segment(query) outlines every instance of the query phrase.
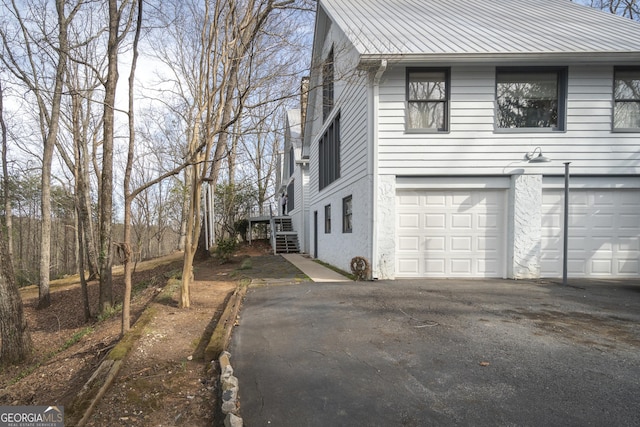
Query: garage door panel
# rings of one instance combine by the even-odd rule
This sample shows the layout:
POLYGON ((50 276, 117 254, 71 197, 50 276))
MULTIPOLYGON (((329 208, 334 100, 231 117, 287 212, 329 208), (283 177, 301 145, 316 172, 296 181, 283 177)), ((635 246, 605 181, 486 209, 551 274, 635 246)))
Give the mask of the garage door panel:
POLYGON ((443 194, 427 194, 423 196, 425 201, 424 206, 433 208, 438 207, 445 207, 447 204, 447 200, 445 195, 443 194))
POLYGON ((420 204, 420 198, 417 194, 405 193, 406 194, 399 195, 398 198, 398 202, 399 206, 404 206, 402 207, 411 206, 418 207, 420 204))
POLYGON ((588 243, 591 250, 603 253, 607 253, 607 256, 611 256, 613 252, 613 244, 610 237, 603 237, 595 236, 590 239, 588 243))
POLYGON ((570 204, 577 209, 582 208, 587 208, 590 206, 589 195, 585 193, 570 192, 570 204))
POLYGON ((399 227, 405 229, 410 229, 417 230, 419 227, 419 216, 416 212, 415 214, 403 214, 399 215, 399 227))
POLYGON ((617 220, 618 224, 618 228, 626 233, 631 233, 640 234, 640 222, 638 219, 638 213, 634 214, 619 214, 617 220))
POLYGON ((439 237, 431 237, 425 238, 425 242, 424 249, 430 251, 446 251, 446 238, 443 236, 439 237))
POLYGON ((590 205, 597 208, 606 207, 612 208, 615 206, 616 200, 615 194, 611 192, 607 193, 595 194, 590 194, 588 198, 590 205))
POLYGON ((398 246, 399 250, 404 251, 409 251, 418 252, 420 248, 419 247, 419 240, 420 240, 418 236, 403 236, 398 239, 398 246))
POLYGON ((467 210, 473 207, 475 203, 469 192, 459 192, 458 194, 454 194, 450 196, 449 201, 449 205, 452 206, 458 207, 458 209, 462 211, 467 210))
POLYGON ((451 229, 454 230, 460 230, 458 229, 468 230, 472 228, 472 214, 451 214, 451 229))
POLYGON ((613 268, 611 260, 600 260, 596 259, 591 261, 591 275, 609 275, 613 274, 613 268))
POLYGON ((500 262, 496 259, 486 259, 482 260, 477 260, 477 270, 487 276, 492 276, 499 275, 499 270, 500 262))
POLYGON ((419 270, 419 258, 409 258, 406 256, 399 260, 397 264, 398 268, 398 273, 402 275, 411 275, 418 274, 419 270))
POLYGON ((442 214, 424 214, 424 219, 425 217, 424 226, 427 229, 431 229, 442 230, 446 228, 446 215, 442 214))
POLYGON ((591 226, 595 229, 604 229, 610 233, 614 226, 614 215, 610 213, 596 213, 590 220, 591 226))
POLYGON ((494 214, 479 214, 477 217, 478 221, 477 228, 486 229, 496 229, 499 223, 498 220, 498 215, 494 214))
POLYGON ((636 256, 640 250, 640 239, 626 238, 618 238, 618 251, 622 253, 629 252, 633 252, 636 256))
POLYGON ((477 245, 477 249, 484 252, 489 253, 500 253, 500 242, 498 238, 489 236, 481 236, 476 238, 477 245))
POLYGON ((471 267, 473 262, 469 259, 463 258, 465 259, 450 259, 450 272, 452 276, 464 276, 466 277, 471 276, 473 271, 471 267))
POLYGON ((636 276, 638 271, 640 271, 640 263, 637 257, 632 259, 617 259, 616 262, 617 271, 622 275, 636 276))
MULTIPOLYGON (((425 260, 424 265, 424 270, 431 272, 435 275, 439 274, 440 275, 446 275, 446 267, 445 269, 446 261, 441 258, 435 258, 433 259, 429 259, 425 260)), ((420 274, 417 271, 416 274, 420 274)))
POLYGON ((451 251, 468 252, 472 251, 472 237, 453 237, 450 239, 451 245, 451 251))
POLYGON ((398 277, 504 277, 504 238, 505 228, 499 225, 504 224, 505 208, 504 190, 418 190, 410 191, 399 191, 397 202, 398 218, 407 213, 419 213, 422 219, 417 230, 399 226, 396 229, 398 243, 396 252, 398 277), (412 259, 412 253, 402 249, 402 238, 419 235, 423 244, 419 249, 421 255, 418 274, 409 268, 401 268, 400 265, 405 258, 412 259), (420 203, 419 207, 402 205, 404 193, 419 194, 420 203))
MULTIPOLYGON (((568 274, 574 277, 640 277, 640 190, 599 189, 572 189, 570 194, 569 223, 568 274)), ((562 273, 562 260, 563 230, 562 224, 564 200, 562 190, 544 190, 543 195, 543 204, 541 270, 542 275, 548 277, 560 277, 562 273)))

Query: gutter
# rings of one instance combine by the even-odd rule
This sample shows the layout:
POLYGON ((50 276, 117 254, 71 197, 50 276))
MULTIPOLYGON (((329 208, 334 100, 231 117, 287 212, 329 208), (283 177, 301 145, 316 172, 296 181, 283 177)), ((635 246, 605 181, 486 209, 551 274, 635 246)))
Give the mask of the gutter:
POLYGON ((369 129, 372 143, 372 148, 370 158, 370 171, 372 175, 372 209, 371 232, 372 243, 371 248, 371 259, 370 259, 372 279, 377 278, 376 274, 378 270, 378 229, 377 225, 378 213, 378 148, 379 144, 378 119, 380 81, 387 68, 387 60, 382 58, 379 62, 372 81, 372 92, 370 112, 371 116, 369 121, 371 125, 369 129))
POLYGON ((550 51, 528 52, 519 52, 453 53, 364 53, 360 55, 359 69, 370 68, 372 64, 388 61, 419 64, 439 62, 450 64, 465 64, 476 63, 496 65, 510 64, 514 66, 513 62, 538 64, 547 62, 555 64, 559 62, 568 65, 592 64, 597 63, 609 64, 613 62, 623 65, 628 64, 636 64, 640 58, 639 51, 622 50, 618 51, 588 51, 570 52, 550 51))

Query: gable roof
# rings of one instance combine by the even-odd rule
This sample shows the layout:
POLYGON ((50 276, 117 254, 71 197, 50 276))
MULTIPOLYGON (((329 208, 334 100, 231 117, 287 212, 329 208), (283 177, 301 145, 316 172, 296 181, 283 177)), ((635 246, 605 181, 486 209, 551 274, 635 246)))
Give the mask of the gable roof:
POLYGON ((330 19, 339 26, 362 57, 427 55, 431 57, 463 55, 468 58, 473 56, 531 54, 633 54, 640 60, 640 23, 565 0, 324 0, 320 0, 320 4, 330 19))

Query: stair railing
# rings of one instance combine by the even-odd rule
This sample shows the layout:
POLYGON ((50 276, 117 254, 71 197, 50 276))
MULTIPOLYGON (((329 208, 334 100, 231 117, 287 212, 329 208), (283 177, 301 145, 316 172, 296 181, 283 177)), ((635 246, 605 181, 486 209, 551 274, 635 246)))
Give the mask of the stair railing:
POLYGON ((276 242, 276 238, 275 219, 273 213, 272 205, 270 203, 269 207, 270 221, 270 225, 271 237, 270 235, 271 243, 274 255, 278 254, 277 253, 276 242))

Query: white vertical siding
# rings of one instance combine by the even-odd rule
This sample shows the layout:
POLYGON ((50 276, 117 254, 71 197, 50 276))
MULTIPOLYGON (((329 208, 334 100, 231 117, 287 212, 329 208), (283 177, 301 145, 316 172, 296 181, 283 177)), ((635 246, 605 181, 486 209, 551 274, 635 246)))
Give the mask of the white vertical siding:
POLYGON ((404 121, 405 113, 405 67, 395 67, 386 74, 381 91, 379 118, 380 155, 380 173, 399 175, 448 175, 507 174, 514 169, 523 168, 530 173, 561 174, 563 169, 562 162, 571 161, 573 174, 640 174, 638 158, 640 143, 639 133, 615 133, 611 131, 612 109, 613 66, 570 66, 568 76, 567 127, 566 132, 498 132, 494 131, 495 66, 471 66, 455 65, 451 69, 450 131, 446 133, 406 133, 404 121), (527 164, 523 155, 537 147, 541 147, 545 155, 555 161, 545 164, 527 164))

